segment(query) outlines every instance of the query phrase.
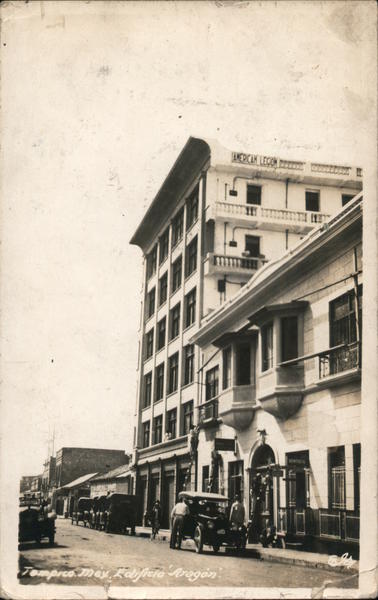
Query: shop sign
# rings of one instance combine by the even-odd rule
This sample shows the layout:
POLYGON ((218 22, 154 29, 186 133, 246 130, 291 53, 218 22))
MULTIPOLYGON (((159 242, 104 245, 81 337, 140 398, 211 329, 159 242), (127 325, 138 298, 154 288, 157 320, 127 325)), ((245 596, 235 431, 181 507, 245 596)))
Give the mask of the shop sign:
POLYGON ((235 452, 235 439, 233 438, 215 438, 214 441, 214 450, 219 451, 230 451, 235 452))
POLYGON ((298 161, 286 160, 280 159, 276 157, 263 155, 241 153, 239 152, 232 152, 232 162, 235 162, 243 164, 250 165, 259 166, 267 168, 274 168, 303 170, 305 163, 298 161))

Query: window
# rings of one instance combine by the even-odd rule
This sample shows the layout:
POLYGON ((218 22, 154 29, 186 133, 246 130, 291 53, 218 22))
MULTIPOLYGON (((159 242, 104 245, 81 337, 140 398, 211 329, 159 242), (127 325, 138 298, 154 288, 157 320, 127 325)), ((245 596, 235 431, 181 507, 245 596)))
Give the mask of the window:
POLYGON ((155 287, 150 290, 150 291, 147 296, 147 316, 148 320, 154 313, 155 309, 155 287))
POLYGON ((196 270, 197 266, 197 235, 189 244, 186 249, 185 268, 185 276, 187 277, 196 270))
POLYGON ((160 238, 159 241, 159 264, 162 264, 167 257, 168 255, 169 233, 169 229, 167 228, 160 238))
POLYGON ((189 433, 190 429, 193 425, 193 400, 192 400, 188 402, 186 402, 183 406, 183 435, 185 435, 189 433))
POLYGON ((353 460, 354 482, 354 509, 359 512, 360 508, 360 481, 361 459, 361 446, 358 442, 357 444, 353 444, 353 460))
POLYGON ((320 193, 317 191, 306 191, 305 193, 305 197, 306 211, 318 212, 319 210, 319 205, 320 193))
POLYGON ((236 352, 236 385, 251 385, 251 360, 250 343, 242 343, 237 345, 236 352))
POLYGON ((147 279, 149 279, 154 275, 156 271, 157 261, 157 247, 156 244, 152 251, 148 254, 147 259, 147 279))
POLYGON ((207 465, 202 467, 202 492, 208 492, 209 480, 209 466, 207 465))
POLYGON ((239 495, 240 499, 243 500, 243 461, 241 460, 229 462, 228 467, 229 471, 228 478, 228 494, 229 498, 233 500, 234 496, 239 495))
POLYGON ((287 501, 287 506, 293 508, 301 509, 310 506, 309 475, 309 452, 306 451, 286 453, 287 475, 286 481, 287 501))
POLYGON ((172 265, 172 293, 176 291, 180 286, 181 285, 182 273, 182 256, 180 255, 175 261, 172 265))
POLYGON ((156 341, 157 347, 157 351, 164 347, 165 343, 166 335, 166 317, 164 317, 158 322, 157 327, 157 337, 156 341))
POLYGON ((198 197, 199 189, 198 184, 196 188, 193 192, 189 198, 186 205, 186 228, 187 230, 194 224, 198 217, 198 197))
POLYGON ((156 368, 155 373, 155 396, 154 401, 156 402, 162 399, 164 394, 164 363, 160 363, 156 368))
POLYGON ((290 316, 281 318, 281 360, 282 362, 290 360, 298 357, 298 318, 295 316, 290 316))
POLYGON ((184 385, 192 383, 194 379, 194 360, 195 354, 194 345, 190 344, 184 348, 184 385))
POLYGON ((345 450, 343 445, 338 447, 330 448, 328 450, 329 478, 329 508, 334 509, 345 509, 346 505, 345 474, 345 450))
MULTIPOLYGON (((331 347, 345 343, 346 344, 352 343, 356 341, 356 324, 355 303, 354 290, 351 290, 329 303, 330 305, 330 341, 331 347)), ((358 286, 358 312, 360 327, 362 322, 362 285, 358 286)))
POLYGON ((145 448, 149 446, 150 440, 150 421, 147 421, 142 424, 142 447, 145 448))
POLYGON ((180 354, 176 353, 170 357, 169 360, 168 386, 168 394, 172 393, 176 391, 178 386, 178 359, 179 355, 180 354))
POLYGON ((249 251, 249 256, 254 257, 259 257, 260 255, 260 237, 257 236, 247 235, 245 237, 245 251, 249 251))
POLYGON ((206 401, 217 396, 218 394, 218 374, 219 370, 218 366, 217 366, 206 372, 206 401))
POLYGON ((152 329, 146 333, 146 346, 145 353, 146 351, 145 358, 147 359, 151 357, 153 353, 153 348, 154 330, 152 329))
POLYGON ((261 186, 252 185, 248 184, 247 187, 247 204, 261 205, 261 186))
POLYGON ((156 417, 155 416, 154 421, 153 440, 153 444, 158 444, 162 442, 162 415, 160 415, 156 417))
POLYGON ((196 316, 196 288, 193 288, 185 297, 185 327, 188 327, 195 322, 196 316))
POLYGON ((229 347, 223 350, 223 379, 222 386, 223 384, 223 389, 226 389, 231 386, 231 348, 229 347))
POLYGON ((167 417, 167 434, 169 434, 170 439, 174 439, 176 436, 177 413, 178 412, 176 408, 169 411, 168 410, 167 417))
POLYGON ((273 367, 273 323, 268 323, 261 328, 262 352, 262 371, 265 371, 273 367))
POLYGON ((342 194, 342 206, 344 206, 349 202, 355 197, 352 193, 352 195, 348 194, 342 194))
POLYGON ((181 209, 178 214, 177 214, 173 220, 172 225, 172 238, 171 243, 172 247, 176 246, 178 242, 182 239, 183 233, 183 209, 181 209))
POLYGON ((143 401, 143 408, 150 406, 151 402, 151 391, 152 375, 151 371, 144 376, 143 401))
POLYGON ((170 314, 170 338, 171 340, 175 338, 179 335, 180 317, 180 303, 178 303, 175 307, 171 309, 170 314))
POLYGON ((159 306, 161 306, 167 299, 167 271, 159 280, 159 306))

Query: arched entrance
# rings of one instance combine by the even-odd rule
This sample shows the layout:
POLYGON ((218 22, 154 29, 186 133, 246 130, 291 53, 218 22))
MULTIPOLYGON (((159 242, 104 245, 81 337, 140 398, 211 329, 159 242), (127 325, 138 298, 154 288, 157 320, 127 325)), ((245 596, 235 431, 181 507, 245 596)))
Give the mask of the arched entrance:
POLYGON ((257 448, 252 457, 250 472, 250 518, 251 522, 250 537, 250 542, 259 542, 260 535, 265 528, 274 524, 274 479, 272 475, 272 469, 275 464, 275 457, 272 448, 266 444, 261 444, 257 448))

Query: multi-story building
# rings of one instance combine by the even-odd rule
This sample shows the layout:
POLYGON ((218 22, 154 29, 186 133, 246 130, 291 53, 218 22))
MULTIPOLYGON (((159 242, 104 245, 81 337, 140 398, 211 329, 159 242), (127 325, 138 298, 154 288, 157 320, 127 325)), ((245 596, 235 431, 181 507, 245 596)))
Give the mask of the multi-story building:
POLYGON ((205 411, 206 417, 215 416, 215 404, 204 402, 217 395, 217 373, 207 368, 207 364, 193 342, 193 336, 206 317, 230 299, 266 264, 273 264, 311 230, 326 222, 362 188, 362 171, 353 167, 289 160, 268 156, 228 151, 216 143, 190 137, 130 242, 142 248, 144 260, 138 374, 138 384, 135 441, 136 491, 140 498, 141 516, 156 496, 160 496, 164 510, 163 524, 168 525, 168 517, 178 491, 184 486, 196 487, 199 473, 188 446, 188 435, 192 427, 200 422, 205 411))
POLYGON ((83 476, 91 473, 93 474, 109 470, 128 463, 128 456, 123 450, 85 448, 73 447, 64 447, 56 452, 55 481, 55 487, 52 493, 54 498, 53 502, 58 514, 62 514, 64 505, 63 500, 65 496, 65 487, 66 485, 83 476))
POLYGON ((251 541, 258 541, 266 525, 275 526, 287 542, 319 549, 351 552, 355 559, 358 555, 359 528, 361 444, 360 429, 362 313, 362 199, 360 193, 324 225, 311 233, 278 260, 266 265, 226 304, 203 319, 201 326, 191 339, 199 345, 206 384, 206 401, 199 406, 200 422, 198 453, 198 484, 204 490, 242 496, 252 523, 251 541))

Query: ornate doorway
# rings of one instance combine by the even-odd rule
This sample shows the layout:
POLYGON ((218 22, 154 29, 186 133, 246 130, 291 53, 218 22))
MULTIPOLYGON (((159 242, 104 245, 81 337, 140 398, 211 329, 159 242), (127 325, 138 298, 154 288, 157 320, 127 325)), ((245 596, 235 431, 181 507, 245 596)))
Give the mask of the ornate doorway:
POLYGON ((252 458, 250 473, 250 518, 251 522, 250 537, 250 542, 258 542, 261 534, 265 528, 274 524, 274 495, 273 491, 274 479, 272 475, 272 468, 275 463, 275 457, 272 448, 266 444, 261 444, 256 450, 252 458))

